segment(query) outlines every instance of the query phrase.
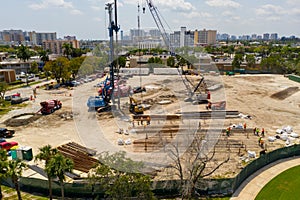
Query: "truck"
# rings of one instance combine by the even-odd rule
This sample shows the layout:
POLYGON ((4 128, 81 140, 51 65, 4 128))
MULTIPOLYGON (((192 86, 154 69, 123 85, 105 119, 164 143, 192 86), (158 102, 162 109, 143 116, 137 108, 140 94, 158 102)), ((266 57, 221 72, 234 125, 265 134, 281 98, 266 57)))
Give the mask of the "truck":
POLYGON ((59 109, 63 106, 62 105, 61 101, 57 100, 48 100, 46 101, 40 102, 41 108, 39 111, 44 115, 50 114, 54 112, 54 111, 59 109))
POLYGON ((12 105, 15 104, 19 104, 25 101, 28 101, 29 99, 28 97, 22 98, 20 93, 16 93, 8 96, 5 96, 5 101, 10 101, 12 105))

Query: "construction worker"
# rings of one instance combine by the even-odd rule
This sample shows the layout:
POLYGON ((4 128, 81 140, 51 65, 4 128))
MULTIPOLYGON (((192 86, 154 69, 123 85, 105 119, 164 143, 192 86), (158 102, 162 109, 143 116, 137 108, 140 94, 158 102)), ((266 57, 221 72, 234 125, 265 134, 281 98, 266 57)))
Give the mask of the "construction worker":
POLYGON ((256 128, 256 135, 259 136, 259 132, 260 132, 259 128, 256 128))
POLYGON ((147 118, 147 125, 150 125, 150 120, 151 120, 149 115, 147 118))
POLYGON ((244 132, 246 132, 246 127, 247 127, 246 123, 243 124, 244 132))
POLYGON ((261 143, 262 137, 259 137, 258 141, 258 145, 262 144, 261 143))
POLYGON ((264 127, 263 129, 262 127, 261 136, 264 137, 265 133, 264 127))
POLYGON ((253 132, 254 135, 256 135, 256 127, 254 127, 253 132))
POLYGON ((230 130, 231 130, 229 126, 226 130, 226 136, 229 137, 230 135, 230 130))

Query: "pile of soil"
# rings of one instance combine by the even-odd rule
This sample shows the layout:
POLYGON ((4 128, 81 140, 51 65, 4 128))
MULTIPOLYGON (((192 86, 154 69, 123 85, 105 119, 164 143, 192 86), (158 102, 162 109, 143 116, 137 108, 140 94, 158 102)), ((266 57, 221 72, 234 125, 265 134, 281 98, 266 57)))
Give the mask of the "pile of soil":
POLYGON ((42 115, 34 113, 25 113, 18 115, 6 120, 4 123, 6 126, 15 127, 27 125, 39 119, 42 115))
POLYGON ((271 97, 272 98, 280 100, 283 100, 287 98, 300 90, 298 87, 290 87, 288 88, 287 88, 279 92, 272 94, 271 97))

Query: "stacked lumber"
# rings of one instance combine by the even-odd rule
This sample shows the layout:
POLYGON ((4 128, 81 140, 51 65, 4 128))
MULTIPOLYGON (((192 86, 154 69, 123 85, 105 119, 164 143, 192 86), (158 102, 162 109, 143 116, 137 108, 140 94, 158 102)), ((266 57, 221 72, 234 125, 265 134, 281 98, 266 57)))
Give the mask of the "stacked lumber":
POLYGON ((96 153, 96 151, 89 149, 78 144, 73 142, 71 142, 60 146, 57 148, 59 152, 67 158, 71 159, 73 161, 74 165, 74 169, 87 173, 92 168, 98 163, 99 163, 98 160, 92 157, 91 158, 91 153, 95 155, 96 153))

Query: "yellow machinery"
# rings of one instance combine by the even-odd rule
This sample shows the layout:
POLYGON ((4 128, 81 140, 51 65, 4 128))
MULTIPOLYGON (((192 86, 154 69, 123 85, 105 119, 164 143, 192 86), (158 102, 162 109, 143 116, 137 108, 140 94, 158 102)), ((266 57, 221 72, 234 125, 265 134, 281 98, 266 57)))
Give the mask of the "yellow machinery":
POLYGON ((136 100, 131 96, 129 96, 130 102, 130 104, 129 109, 130 113, 137 114, 143 114, 145 109, 144 108, 141 104, 138 104, 136 100))

